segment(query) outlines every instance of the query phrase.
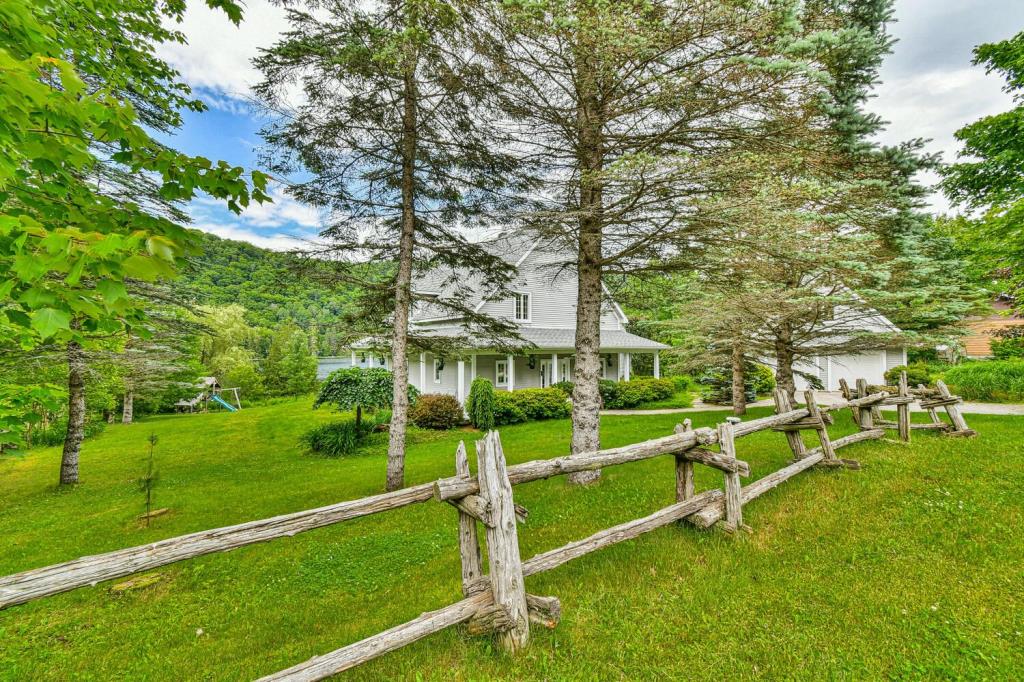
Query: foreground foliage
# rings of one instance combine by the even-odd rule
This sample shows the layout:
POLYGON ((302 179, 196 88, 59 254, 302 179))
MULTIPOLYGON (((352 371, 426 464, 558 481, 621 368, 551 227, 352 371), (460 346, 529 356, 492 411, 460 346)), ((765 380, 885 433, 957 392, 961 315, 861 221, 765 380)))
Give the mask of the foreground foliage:
MULTIPOLYGON (((843 453, 863 462, 862 472, 809 472, 743 510, 754 534, 737 538, 682 527, 667 528, 526 581, 531 593, 558 595, 563 603, 563 620, 554 631, 536 630, 529 650, 514 658, 496 654, 490 640, 452 629, 347 674, 351 679, 593 679, 601 669, 629 679, 702 677, 757 678, 1014 678, 1023 662, 1019 557, 1024 553, 1024 506, 1017 492, 1024 487, 1024 418, 971 416, 968 422, 982 434, 974 441, 915 434, 912 445, 866 444, 843 453)), ((455 514, 433 502, 158 570, 157 584, 116 594, 107 583, 0 612, 0 679, 72 678, 253 679, 379 631, 459 598, 459 568, 455 514)), ((237 413, 148 418, 138 427, 113 426, 83 447, 83 485, 70 492, 54 492, 51 473, 60 453, 52 448, 0 463, 0 573, 6 574, 84 555, 378 493, 382 488, 384 439, 366 456, 338 459, 306 457, 295 446, 302 431, 337 417, 300 401, 237 413), (174 510, 145 528, 137 523, 139 456, 151 431, 160 438, 161 504, 174 510)), ((673 461, 668 457, 607 470, 600 487, 569 488, 561 478, 518 486, 515 498, 531 512, 519 535, 526 557, 664 506, 673 500, 673 461)), ((502 428, 502 441, 510 463, 568 453, 569 422, 558 420, 502 428)), ((408 463, 410 484, 452 475, 455 444, 472 433, 411 434, 408 463)), ((680 415, 603 418, 603 444, 610 448, 671 432, 680 415)), ((790 454, 780 433, 765 433, 743 439, 739 454, 751 463, 755 479, 785 464, 790 454)), ((721 486, 721 477, 698 466, 697 490, 721 486)), ((698 428, 723 420, 723 412, 690 414, 698 428)), ((853 430, 846 417, 830 429, 836 436, 853 430)))

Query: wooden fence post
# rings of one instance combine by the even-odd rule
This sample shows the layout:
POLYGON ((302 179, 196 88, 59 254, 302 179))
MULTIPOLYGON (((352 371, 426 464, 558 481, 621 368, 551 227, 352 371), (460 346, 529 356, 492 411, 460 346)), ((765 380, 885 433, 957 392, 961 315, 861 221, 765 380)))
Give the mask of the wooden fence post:
MULTIPOLYGON (((459 543, 462 572, 462 586, 464 596, 469 596, 471 592, 471 586, 478 583, 479 578, 483 575, 481 551, 479 546, 477 522, 475 517, 460 509, 458 514, 459 522, 459 543)), ((461 477, 469 478, 470 472, 467 453, 464 442, 460 440, 456 453, 456 474, 461 477)))
MULTIPOLYGON (((803 459, 807 454, 806 448, 799 431, 787 431, 785 435, 794 457, 794 462, 803 459)), ((780 414, 789 411, 793 409, 788 393, 782 389, 776 389, 774 393, 774 400, 776 408, 776 412, 780 414)))
MULTIPOLYGON (((676 487, 676 501, 681 502, 693 497, 695 493, 694 472, 694 462, 678 454, 675 457, 676 487)), ((675 434, 684 433, 692 430, 692 421, 688 417, 684 422, 675 427, 675 434)))
POLYGON ((968 426, 962 414, 958 405, 960 401, 955 400, 944 381, 938 379, 936 386, 940 394, 942 400, 948 401, 944 406, 954 429, 947 435, 970 437, 975 436, 976 432, 968 426))
MULTIPOLYGON (((848 383, 845 378, 840 378, 839 383, 842 395, 845 401, 851 401, 854 397, 853 393, 851 390, 848 383)), ((860 411, 858 407, 851 407, 851 415, 854 422, 859 428, 861 426, 860 417, 860 411)))
POLYGON ((486 536, 491 588, 495 605, 505 608, 510 626, 498 633, 499 644, 507 651, 514 652, 526 647, 529 640, 529 618, 524 579, 517 534, 517 522, 511 484, 508 478, 504 456, 498 432, 490 431, 482 441, 477 441, 478 475, 480 494, 489 504, 493 525, 486 526, 486 536))
MULTIPOLYGON (((724 472, 725 504, 725 526, 728 531, 737 531, 743 528, 742 505, 742 490, 739 471, 724 472)), ((736 459, 734 427, 732 423, 727 422, 718 425, 718 434, 720 449, 722 454, 732 459, 736 459)))
MULTIPOLYGON (((816 421, 821 425, 815 429, 819 438, 824 458, 824 463, 834 465, 839 463, 828 433, 824 415, 817 404, 813 390, 806 390, 804 393, 805 401, 810 414, 809 419, 816 421)), ((798 436, 800 432, 795 432, 798 436)))
MULTIPOLYGON (((897 405, 899 438, 905 442, 909 442, 911 438, 910 413, 910 403, 902 403, 897 405)), ((898 395, 902 398, 910 398, 907 373, 905 371, 901 371, 899 379, 899 390, 898 395)))
MULTIPOLYGON (((925 408, 933 425, 940 426, 948 429, 948 425, 943 422, 939 416, 936 407, 925 406, 925 408)), ((927 388, 922 384, 918 384, 917 388, 920 392, 924 392, 927 388)), ((925 402, 925 400, 919 397, 918 402, 920 404, 925 402)))
MULTIPOLYGON (((875 408, 868 409, 858 409, 860 430, 870 430, 874 428, 874 424, 875 408)), ((867 380, 859 377, 856 382, 858 397, 863 398, 869 395, 867 380)))

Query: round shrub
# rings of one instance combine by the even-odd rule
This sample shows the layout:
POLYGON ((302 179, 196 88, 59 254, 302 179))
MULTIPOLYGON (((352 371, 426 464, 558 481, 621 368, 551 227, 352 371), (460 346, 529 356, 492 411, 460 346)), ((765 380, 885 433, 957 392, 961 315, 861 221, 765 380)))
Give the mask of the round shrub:
POLYGON ((898 386, 901 372, 906 371, 908 379, 908 386, 915 387, 920 384, 927 386, 931 384, 933 380, 932 376, 927 365, 920 363, 916 363, 908 366, 896 366, 886 371, 884 375, 887 385, 892 386, 898 386))
POLYGON ((488 379, 479 376, 472 382, 470 392, 467 399, 466 408, 470 421, 474 427, 483 430, 492 429, 495 425, 495 394, 494 387, 488 379))
POLYGON ((462 407, 454 396, 443 394, 424 394, 419 397, 415 405, 410 409, 409 418, 415 425, 423 428, 441 430, 452 429, 464 420, 462 407))
POLYGON ((513 397, 513 392, 501 391, 495 393, 494 418, 496 426, 519 423, 527 421, 526 415, 513 397))

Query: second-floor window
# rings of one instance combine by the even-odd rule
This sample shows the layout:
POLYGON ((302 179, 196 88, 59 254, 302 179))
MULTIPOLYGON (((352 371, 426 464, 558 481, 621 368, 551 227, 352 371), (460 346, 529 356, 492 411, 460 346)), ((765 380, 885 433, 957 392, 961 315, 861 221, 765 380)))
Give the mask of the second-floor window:
POLYGON ((514 319, 517 321, 530 321, 530 307, 531 305, 530 294, 526 293, 513 293, 514 309, 514 319))

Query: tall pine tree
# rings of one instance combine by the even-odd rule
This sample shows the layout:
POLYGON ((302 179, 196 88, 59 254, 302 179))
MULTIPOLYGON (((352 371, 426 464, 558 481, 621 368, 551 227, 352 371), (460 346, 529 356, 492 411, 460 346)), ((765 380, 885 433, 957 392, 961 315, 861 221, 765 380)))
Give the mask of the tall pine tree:
MULTIPOLYGON (((513 158, 496 152, 501 146, 489 137, 488 111, 492 93, 483 70, 466 47, 475 4, 440 0, 372 0, 363 4, 310 1, 286 7, 290 30, 256 61, 266 80, 256 89, 271 110, 281 115, 264 132, 272 150, 271 167, 282 173, 299 171, 307 178, 288 189, 298 200, 326 209, 331 221, 322 235, 329 243, 325 254, 354 264, 343 275, 363 287, 362 327, 390 351, 393 361, 393 398, 386 482, 389 491, 403 486, 408 397, 409 317, 417 298, 411 284, 416 270, 445 269, 453 279, 468 268, 482 274, 480 285, 490 291, 503 291, 512 273, 504 262, 468 241, 464 232, 486 210, 507 206, 520 168, 513 158), (301 88, 303 104, 290 108, 287 99, 292 87, 301 88), (367 262, 392 264, 393 269, 381 278, 379 268, 366 268, 367 262)), ((509 332, 507 325, 479 327, 484 321, 455 296, 443 300, 431 299, 431 306, 462 314, 473 325, 476 334, 509 332)), ((429 339, 412 340, 424 345, 429 339)))

